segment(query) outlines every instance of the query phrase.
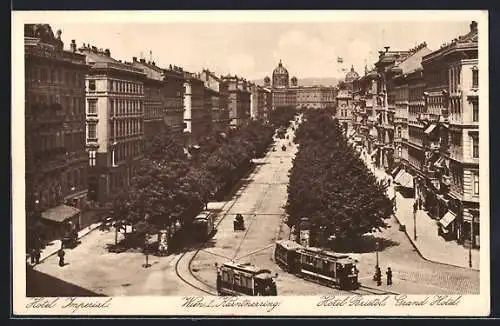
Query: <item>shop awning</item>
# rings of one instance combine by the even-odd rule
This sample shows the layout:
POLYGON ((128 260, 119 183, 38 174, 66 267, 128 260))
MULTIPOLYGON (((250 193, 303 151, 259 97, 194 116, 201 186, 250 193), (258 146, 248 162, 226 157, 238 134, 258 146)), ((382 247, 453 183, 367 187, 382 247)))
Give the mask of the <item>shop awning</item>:
POLYGON ((60 223, 64 222, 80 213, 80 210, 74 207, 69 206, 65 205, 61 205, 54 207, 47 210, 41 213, 41 217, 44 219, 59 223, 60 223))
POLYGON ((437 125, 435 124, 431 124, 424 132, 426 133, 424 134, 429 134, 435 129, 437 125))
POLYGON ((450 211, 448 211, 439 222, 444 228, 448 227, 450 223, 454 221, 456 217, 457 216, 450 211))
POLYGON ((394 181, 395 183, 397 179, 398 181, 405 172, 402 168, 401 171, 400 169, 394 177, 394 181))
POLYGON ((401 170, 396 177, 394 181, 403 187, 408 188, 412 188, 413 186, 413 178, 410 174, 403 170, 401 170))
POLYGON ((399 165, 397 166, 392 170, 390 174, 391 174, 391 176, 395 177, 395 175, 399 172, 400 172, 401 165, 400 167, 399 165))

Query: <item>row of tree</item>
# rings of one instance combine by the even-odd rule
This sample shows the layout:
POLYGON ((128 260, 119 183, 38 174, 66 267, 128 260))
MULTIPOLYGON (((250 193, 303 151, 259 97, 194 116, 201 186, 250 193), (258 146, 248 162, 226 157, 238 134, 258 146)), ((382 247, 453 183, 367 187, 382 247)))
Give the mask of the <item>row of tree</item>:
POLYGON ((285 128, 289 127, 290 124, 297 112, 296 108, 295 108, 291 106, 280 106, 275 109, 269 113, 269 120, 272 126, 277 129, 281 127, 285 128))
POLYGON ((224 133, 214 133, 201 139, 193 146, 185 146, 182 135, 166 128, 147 141, 145 148, 145 157, 140 162, 129 187, 114 196, 112 215, 118 225, 123 224, 133 225, 137 233, 153 233, 161 229, 173 230, 187 226, 210 199, 227 191, 251 167, 251 158, 264 153, 272 140, 272 127, 252 120, 247 124, 224 133))
POLYGON ((338 244, 343 243, 355 244, 363 234, 387 227, 385 221, 393 212, 392 202, 385 194, 386 185, 379 182, 363 163, 356 152, 348 143, 343 135, 337 120, 326 110, 312 110, 305 113, 303 120, 296 133, 295 142, 299 144, 299 149, 290 172, 290 182, 288 188, 288 201, 286 207, 288 215, 288 225, 297 229, 301 228, 301 220, 307 219, 311 232, 311 240, 313 244, 320 245, 327 239, 331 239, 338 244))

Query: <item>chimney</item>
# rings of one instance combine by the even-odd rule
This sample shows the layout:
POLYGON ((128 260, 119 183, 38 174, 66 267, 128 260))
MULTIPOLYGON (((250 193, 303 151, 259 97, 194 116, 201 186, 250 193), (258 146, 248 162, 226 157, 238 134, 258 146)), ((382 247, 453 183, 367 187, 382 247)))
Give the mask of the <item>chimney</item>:
POLYGON ((140 61, 141 63, 145 63, 145 59, 143 58, 141 58, 140 61))
POLYGON ((155 66, 155 62, 153 60, 152 65, 155 66))
POLYGON ((76 42, 75 40, 71 40, 71 42, 70 47, 72 52, 76 52, 77 49, 76 42))
POLYGON ((133 57, 133 62, 137 62, 137 57, 133 57))
POLYGON ((104 52, 107 57, 110 57, 110 50, 109 49, 105 49, 105 51, 104 52))
POLYGON ((383 47, 385 48, 385 52, 389 52, 388 51, 390 47, 388 46, 383 47))
POLYGON ((476 21, 472 21, 470 25, 470 31, 473 32, 477 32, 477 27, 478 23, 476 21))

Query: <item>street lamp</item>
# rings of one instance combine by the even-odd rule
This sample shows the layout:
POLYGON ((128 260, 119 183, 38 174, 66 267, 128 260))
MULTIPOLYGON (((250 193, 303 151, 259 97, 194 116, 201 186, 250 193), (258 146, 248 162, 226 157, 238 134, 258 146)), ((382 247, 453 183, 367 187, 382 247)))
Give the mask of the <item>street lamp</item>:
POLYGON ((416 221, 417 205, 415 201, 414 209, 413 210, 413 214, 414 230, 414 239, 416 242, 417 238, 416 223, 416 221))
POLYGON ((472 214, 471 221, 470 234, 470 238, 469 255, 469 267, 472 268, 472 249, 474 237, 473 227, 474 223, 474 214, 472 214))
POLYGON ((378 269, 379 265, 379 240, 377 240, 376 243, 376 266, 378 269))

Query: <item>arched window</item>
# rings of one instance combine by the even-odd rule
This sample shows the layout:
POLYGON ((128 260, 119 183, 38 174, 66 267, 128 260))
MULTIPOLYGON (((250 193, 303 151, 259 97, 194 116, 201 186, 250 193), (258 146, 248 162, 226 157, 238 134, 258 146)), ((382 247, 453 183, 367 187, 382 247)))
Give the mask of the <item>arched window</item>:
POLYGON ((478 88, 478 79, 479 75, 478 72, 478 68, 477 66, 473 66, 472 69, 472 88, 478 88))

